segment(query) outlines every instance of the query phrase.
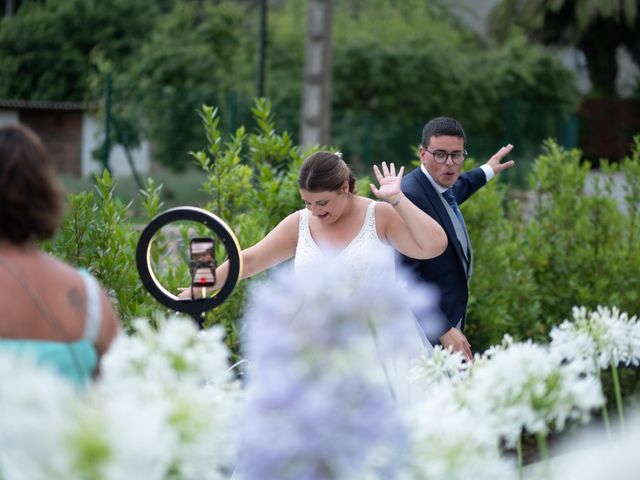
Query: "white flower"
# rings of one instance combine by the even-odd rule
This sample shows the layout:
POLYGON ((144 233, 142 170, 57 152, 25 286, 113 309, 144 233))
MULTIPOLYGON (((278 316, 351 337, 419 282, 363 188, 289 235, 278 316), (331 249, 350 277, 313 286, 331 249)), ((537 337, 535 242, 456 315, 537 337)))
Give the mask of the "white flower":
POLYGON ((239 391, 232 384, 227 389, 212 385, 197 387, 187 387, 175 392, 169 402, 168 421, 180 440, 173 458, 173 465, 182 480, 225 480, 229 478, 236 460, 235 439, 235 431, 239 422, 238 411, 240 400, 239 391))
POLYGON ((221 327, 216 327, 200 332, 193 322, 184 318, 172 317, 163 321, 159 321, 158 330, 153 330, 146 320, 138 319, 133 322, 136 334, 129 336, 123 333, 119 336, 103 359, 102 368, 102 383, 118 389, 129 383, 148 383, 149 388, 163 388, 176 382, 183 383, 200 384, 210 381, 225 383, 231 378, 228 362, 229 352, 222 340, 224 332, 221 327))
POLYGON ((151 480, 160 480, 164 478, 170 466, 178 439, 167 421, 169 404, 164 399, 157 397, 152 399, 140 397, 136 391, 127 392, 121 391, 117 395, 105 396, 93 395, 88 402, 75 412, 62 446, 71 455, 75 478, 100 478, 106 480, 118 480, 124 478, 143 478, 151 480))
POLYGON ((189 319, 173 317, 159 323, 156 331, 143 318, 134 322, 135 334, 131 336, 120 336, 104 360, 102 380, 95 391, 106 397, 134 392, 141 407, 146 404, 156 405, 155 418, 176 440, 170 452, 164 454, 167 465, 183 479, 227 479, 235 459, 235 444, 234 440, 240 391, 240 384, 232 378, 228 363, 229 352, 223 341, 223 331, 219 326, 201 332, 189 319))
POLYGON ((572 321, 565 320, 562 324, 551 330, 551 349, 566 360, 587 360, 596 364, 597 368, 605 369, 619 362, 629 365, 637 366, 640 362, 640 329, 636 316, 630 317, 616 307, 598 306, 595 311, 589 311, 584 307, 572 307, 572 321))
POLYGON ((496 430, 508 445, 513 445, 523 430, 532 433, 547 433, 552 426, 561 431, 568 419, 583 421, 587 419, 590 411, 602 405, 603 398, 599 381, 593 375, 587 375, 571 366, 563 366, 558 359, 545 347, 526 342, 527 343, 514 343, 502 350, 496 349, 490 357, 472 368, 470 377, 460 390, 464 402, 472 412, 479 416, 488 418, 496 430))
POLYGON ((579 362, 583 365, 583 369, 588 372, 595 372, 595 368, 599 368, 596 361, 596 345, 587 331, 579 330, 573 322, 565 321, 551 330, 550 335, 551 339, 550 348, 554 355, 571 362, 579 362))
POLYGON ((406 467, 403 478, 408 480, 437 479, 467 479, 471 478, 502 479, 513 478, 513 466, 500 457, 498 436, 487 418, 477 416, 462 406, 456 398, 456 389, 463 388, 464 383, 453 385, 444 383, 431 391, 427 400, 419 405, 414 405, 409 414, 407 423, 410 429, 410 448, 406 467))
POLYGON ((22 354, 17 356, 9 352, 0 351, 0 471, 6 478, 17 479, 57 478, 61 479, 70 478, 71 464, 68 451, 61 446, 70 422, 71 414, 77 403, 77 394, 70 383, 53 372, 37 364, 34 358, 22 354))
POLYGON ((184 479, 228 479, 235 463, 235 434, 240 391, 239 383, 233 380, 227 363, 228 351, 222 340, 222 330, 218 328, 200 332, 189 320, 172 318, 160 323, 157 332, 144 320, 136 321, 136 336, 121 335, 104 360, 101 379, 90 385, 82 395, 66 380, 38 365, 31 358, 0 353, 0 476, 12 480, 94 478, 117 480, 128 478, 165 479, 169 475, 184 479))
POLYGON ((427 389, 444 382, 448 382, 457 383, 463 381, 468 375, 468 365, 464 360, 462 352, 445 349, 440 345, 437 345, 431 355, 425 355, 415 362, 412 366, 410 372, 410 380, 413 384, 422 385, 427 389))
POLYGON ((512 336, 508 334, 505 334, 502 339, 501 343, 496 345, 490 346, 483 354, 483 356, 490 358, 501 352, 503 352, 513 345, 515 342, 512 336))

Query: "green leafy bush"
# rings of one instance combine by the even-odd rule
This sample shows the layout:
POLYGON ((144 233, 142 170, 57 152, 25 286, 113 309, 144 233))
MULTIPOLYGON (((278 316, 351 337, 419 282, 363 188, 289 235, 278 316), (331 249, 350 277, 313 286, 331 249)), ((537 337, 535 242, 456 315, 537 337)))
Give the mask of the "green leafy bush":
POLYGON ((470 338, 474 349, 481 349, 491 345, 499 344, 504 334, 508 333, 517 338, 528 338, 542 335, 545 331, 538 324, 538 320, 541 315, 541 306, 537 297, 538 293, 531 268, 521 254, 526 248, 522 235, 521 219, 508 216, 505 184, 495 181, 491 182, 461 207, 471 235, 474 254, 474 269, 471 282, 471 294, 468 306, 467 334, 470 338))
POLYGON ((636 137, 631 157, 616 165, 603 164, 602 172, 589 175, 589 165, 582 161, 580 150, 565 150, 552 140, 543 144, 544 153, 537 158, 529 178, 530 191, 534 204, 529 206, 530 214, 520 214, 518 202, 513 201, 510 215, 505 212, 506 199, 501 185, 491 184, 482 190, 470 201, 462 206, 476 253, 469 308, 469 334, 476 349, 495 343, 506 332, 519 339, 530 338, 543 339, 559 319, 567 318, 573 305, 583 305, 590 309, 600 305, 615 305, 624 311, 640 313, 640 258, 637 254, 640 234, 639 210, 640 202, 640 137, 636 137))
MULTIPOLYGON (((157 305, 146 292, 139 279, 135 262, 135 253, 138 237, 138 229, 131 221, 128 215, 130 204, 125 204, 113 195, 115 184, 106 169, 101 177, 96 176, 95 192, 84 192, 70 195, 67 213, 61 228, 55 237, 44 245, 45 249, 57 257, 79 268, 85 268, 95 275, 102 285, 119 313, 125 327, 129 329, 131 320, 138 316, 152 317, 157 305)), ((159 189, 150 181, 144 194, 143 205, 149 216, 155 215, 161 206, 158 199, 159 189)))
POLYGON ((134 54, 148 35, 156 19, 161 13, 160 2, 153 0, 112 0, 108 2, 97 0, 68 0, 52 2, 14 2, 20 4, 16 16, 0 16, 0 98, 57 101, 83 101, 88 99, 88 84, 92 71, 91 52, 98 49, 120 69, 130 60, 138 57, 134 54))
MULTIPOLYGON (((518 339, 544 340, 553 326, 570 315, 572 305, 594 308, 600 304, 615 305, 631 314, 640 312, 640 165, 640 136, 635 139, 631 156, 615 166, 603 162, 602 172, 592 175, 579 150, 567 150, 550 140, 543 144, 544 153, 537 158, 529 178, 529 204, 516 199, 505 183, 495 180, 462 206, 472 239, 475 259, 468 313, 468 336, 476 351, 498 343, 506 332, 518 339)), ((227 137, 220 130, 217 109, 204 106, 200 112, 206 136, 206 147, 191 154, 206 176, 202 187, 209 199, 202 207, 214 212, 230 226, 243 249, 254 244, 287 215, 301 206, 296 180, 301 162, 311 151, 302 151, 287 133, 278 133, 268 100, 257 100, 252 111, 257 129, 252 133, 241 127, 227 137)), ((159 306, 143 289, 135 265, 135 248, 141 227, 130 217, 130 206, 113 196, 114 180, 106 173, 97 180, 96 191, 71 195, 69 209, 62 230, 45 248, 57 256, 93 272, 107 289, 126 325, 137 315, 152 318, 159 306)), ((225 303, 207 315, 206 324, 220 323, 227 329, 227 343, 237 355, 248 281, 241 281, 225 303)), ((161 187, 149 181, 140 201, 148 220, 159 213, 161 187)), ((160 280, 176 292, 185 277, 186 265, 160 280)), ((367 178, 360 178, 358 184, 362 193, 367 194, 367 178)))
MULTIPOLYGON (((269 101, 262 99, 256 101, 252 113, 257 126, 256 132, 248 134, 242 126, 225 141, 219 127, 220 118, 215 108, 207 106, 202 106, 201 115, 208 143, 205 148, 192 154, 198 164, 207 175, 203 188, 211 199, 203 207, 222 218, 234 232, 242 248, 247 248, 260 240, 284 217, 300 207, 300 202, 296 178, 303 159, 309 152, 303 152, 295 145, 287 132, 277 133, 269 101)), ((240 282, 229 298, 218 308, 207 314, 206 324, 221 323, 227 331, 227 342, 234 352, 238 352, 240 326, 237 322, 242 316, 248 282, 240 282)))
MULTIPOLYGON (((304 157, 313 151, 302 152, 293 142, 288 133, 277 133, 268 100, 257 100, 252 111, 258 129, 253 133, 247 133, 243 126, 225 141, 219 127, 220 119, 216 108, 203 106, 201 112, 207 143, 205 149, 191 153, 196 163, 207 175, 202 187, 209 199, 202 207, 213 212, 227 223, 234 232, 241 246, 245 248, 257 242, 282 219, 301 205, 296 181, 299 168, 304 157)), ((131 218, 131 203, 125 204, 114 195, 115 183, 106 170, 101 177, 96 177, 96 192, 84 192, 70 195, 68 212, 58 235, 44 246, 49 252, 73 265, 89 269, 106 288, 127 328, 133 318, 140 316, 152 319, 161 308, 148 294, 141 284, 135 263, 135 251, 142 226, 131 218)), ((247 282, 240 282, 226 303, 206 315, 205 324, 220 323, 227 329, 227 343, 237 354, 239 329, 238 320, 242 315, 246 294, 247 282)), ((140 204, 145 213, 143 220, 148 221, 160 212, 162 205, 160 198, 162 187, 148 179, 146 189, 142 191, 140 204)), ((174 268, 156 272, 162 285, 171 291, 177 291, 188 274, 186 261, 174 268)), ((153 242, 152 255, 155 260, 168 253, 162 241, 153 242)))

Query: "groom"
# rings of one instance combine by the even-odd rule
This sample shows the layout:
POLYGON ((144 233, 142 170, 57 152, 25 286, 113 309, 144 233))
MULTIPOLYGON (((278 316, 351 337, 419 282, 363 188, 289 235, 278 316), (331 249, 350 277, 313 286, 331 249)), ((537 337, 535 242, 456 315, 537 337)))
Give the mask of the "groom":
POLYGON ((402 190, 411 201, 437 221, 444 229, 448 238, 448 246, 444 253, 437 257, 427 260, 418 260, 399 254, 399 262, 411 271, 419 281, 435 285, 440 291, 440 308, 444 317, 435 319, 432 315, 415 312, 418 320, 432 344, 441 344, 444 348, 452 347, 454 351, 461 351, 470 362, 472 358, 471 346, 463 333, 472 267, 473 252, 464 220, 458 206, 465 201, 498 173, 514 165, 513 159, 501 164, 501 160, 514 148, 510 144, 502 148, 490 158, 488 162, 480 167, 461 174, 464 160, 467 154, 465 147, 466 135, 459 122, 449 117, 438 117, 429 121, 423 128, 421 145, 419 150, 421 165, 402 179, 402 190))

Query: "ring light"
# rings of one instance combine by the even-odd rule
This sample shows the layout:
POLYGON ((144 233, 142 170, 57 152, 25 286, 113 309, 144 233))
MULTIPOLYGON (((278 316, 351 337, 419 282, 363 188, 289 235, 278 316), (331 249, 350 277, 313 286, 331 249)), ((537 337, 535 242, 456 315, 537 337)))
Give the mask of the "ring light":
POLYGON ((143 284, 150 294, 159 302, 170 309, 189 314, 196 318, 224 302, 233 290, 240 277, 242 269, 241 249, 237 240, 231 229, 217 216, 203 209, 195 207, 177 207, 168 210, 156 216, 142 231, 136 250, 136 265, 143 284), (226 280, 220 289, 211 297, 199 299, 181 299, 164 288, 156 278, 151 265, 151 247, 154 234, 164 226, 172 222, 182 220, 189 220, 205 225, 219 237, 226 249, 229 265, 229 272, 226 280))

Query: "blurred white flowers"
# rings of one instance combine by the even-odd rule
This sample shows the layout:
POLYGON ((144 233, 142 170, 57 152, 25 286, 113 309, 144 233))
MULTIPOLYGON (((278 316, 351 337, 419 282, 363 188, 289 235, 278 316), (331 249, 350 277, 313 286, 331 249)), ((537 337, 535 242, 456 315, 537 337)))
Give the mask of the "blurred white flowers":
POLYGON ((120 336, 104 359, 101 379, 80 395, 63 379, 21 358, 20 363, 7 354, 0 354, 0 477, 8 479, 57 479, 92 478, 110 480, 134 478, 155 479, 229 479, 235 463, 234 437, 240 386, 232 378, 228 368, 228 352, 219 329, 200 332, 189 319, 172 318, 161 322, 156 332, 141 320, 136 321, 137 336, 120 336))
MULTIPOLYGON (((104 480, 138 478, 164 480, 229 479, 328 480, 516 478, 515 465, 502 454, 501 446, 512 446, 523 432, 543 435, 564 429, 571 422, 584 422, 604 401, 598 371, 619 363, 636 366, 640 363, 639 322, 616 308, 573 309, 573 318, 553 330, 550 346, 512 340, 509 336, 467 365, 460 354, 436 347, 432 356, 418 359, 411 370, 411 382, 423 396, 400 408, 389 393, 389 381, 377 364, 380 351, 372 339, 410 333, 394 323, 394 312, 406 307, 403 298, 418 293, 388 284, 363 288, 345 283, 338 264, 325 263, 324 272, 303 282, 283 271, 253 291, 246 319, 249 381, 244 391, 230 370, 221 328, 199 331, 188 319, 170 318, 160 322, 157 331, 141 320, 135 322, 136 334, 119 337, 102 363, 102 378, 81 394, 59 376, 25 359, 0 351, 0 478, 7 480, 94 478, 104 480)), ((567 447, 587 452, 553 460, 548 478, 636 478, 640 422, 637 416, 618 440, 598 436, 593 445, 572 444, 567 447)))
POLYGON ((443 382, 457 383, 462 381, 467 378, 469 369, 463 355, 460 351, 455 352, 450 349, 444 349, 441 345, 437 345, 430 356, 425 355, 415 362, 410 371, 410 381, 415 384, 422 384, 426 388, 431 388, 443 382))
POLYGON ((233 379, 228 362, 229 352, 223 342, 223 330, 218 326, 200 332, 193 322, 179 318, 170 318, 160 322, 157 330, 151 328, 145 320, 134 321, 136 335, 119 337, 104 359, 101 380, 94 393, 101 399, 110 399, 128 395, 142 407, 154 409, 175 437, 171 455, 165 455, 171 471, 181 479, 227 479, 236 460, 233 446, 241 386, 233 379))
MULTIPOLYGON (((630 317, 626 312, 622 312, 616 307, 598 306, 595 311, 589 311, 584 307, 574 307, 572 311, 572 321, 566 320, 550 332, 551 340, 551 349, 563 359, 573 364, 575 368, 593 372, 600 377, 600 370, 611 369, 617 409, 621 427, 624 429, 624 410, 618 371, 619 364, 638 366, 640 362, 640 325, 636 316, 630 317)), ((602 412, 606 428, 610 431, 610 427, 606 405, 602 405, 602 412)))
POLYGON ((174 317, 161 321, 158 330, 153 329, 146 320, 140 319, 134 320, 133 324, 136 334, 131 336, 120 334, 102 361, 101 384, 108 388, 128 388, 127 382, 144 383, 146 388, 165 389, 180 384, 200 385, 210 380, 221 384, 231 379, 228 362, 229 353, 223 342, 223 330, 218 326, 200 332, 193 323, 183 318, 174 317))
POLYGON ((432 395, 438 390, 450 387, 452 391, 450 402, 478 419, 482 419, 494 433, 496 444, 502 441, 509 446, 514 446, 523 433, 547 435, 551 430, 562 431, 567 421, 572 420, 585 423, 590 417, 591 411, 600 407, 604 400, 598 378, 574 367, 571 363, 565 363, 546 346, 525 342, 514 342, 508 335, 501 344, 491 348, 482 355, 477 355, 471 365, 464 363, 461 355, 437 347, 432 358, 424 360, 412 369, 413 382, 423 383, 432 395))
POLYGON ((474 414, 488 419, 501 438, 510 446, 514 446, 522 432, 546 434, 554 428, 560 432, 568 420, 587 421, 591 411, 601 406, 603 399, 600 383, 594 375, 586 375, 562 363, 547 347, 529 342, 511 343, 507 348, 493 350, 487 360, 474 367, 467 382, 461 386, 463 401, 474 414))
POLYGON ((19 357, 7 352, 0 351, 0 478, 7 479, 66 478, 71 469, 71 450, 64 447, 64 438, 71 424, 69 420, 77 401, 76 394, 71 384, 62 379, 54 372, 37 366, 35 362, 23 355, 19 357))
POLYGON ((587 361, 594 368, 606 369, 615 364, 621 363, 636 366, 640 363, 640 326, 636 316, 629 317, 627 313, 621 311, 616 307, 598 306, 595 311, 589 311, 584 307, 573 307, 572 312, 572 321, 566 320, 558 326, 553 328, 550 334, 551 340, 551 349, 563 358, 570 361, 578 360, 587 361))
MULTIPOLYGON (((601 431, 587 429, 581 436, 574 438, 559 447, 565 452, 558 456, 551 465, 550 474, 545 477, 551 480, 577 479, 584 480, 600 480, 605 479, 628 480, 637 480, 640 472, 640 457, 637 452, 640 444, 640 411, 636 410, 630 419, 627 431, 611 439, 601 431)), ((531 478, 538 478, 536 469, 532 468, 531 478)))
POLYGON ((515 466, 500 456, 498 439, 492 426, 486 418, 475 415, 455 398, 458 394, 454 385, 445 382, 432 389, 425 401, 412 407, 408 413, 407 420, 410 427, 410 445, 405 468, 402 478, 408 480, 436 479, 461 480, 472 478, 497 480, 514 478, 515 466))

